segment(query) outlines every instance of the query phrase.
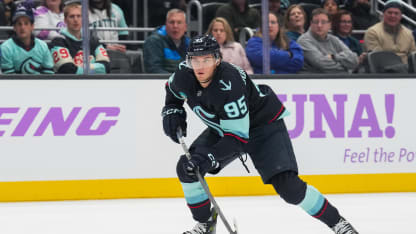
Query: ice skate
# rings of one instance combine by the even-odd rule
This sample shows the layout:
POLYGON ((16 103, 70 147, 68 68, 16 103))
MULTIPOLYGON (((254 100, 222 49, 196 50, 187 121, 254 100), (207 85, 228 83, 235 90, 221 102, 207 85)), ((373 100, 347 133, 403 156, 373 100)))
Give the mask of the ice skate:
POLYGON ((339 221, 332 229, 336 234, 359 234, 352 226, 349 222, 342 217, 341 217, 339 221))
POLYGON ((198 222, 193 229, 185 232, 182 234, 215 234, 216 232, 217 215, 218 215, 216 211, 213 208, 212 213, 212 214, 208 221, 205 223, 200 223, 198 222))

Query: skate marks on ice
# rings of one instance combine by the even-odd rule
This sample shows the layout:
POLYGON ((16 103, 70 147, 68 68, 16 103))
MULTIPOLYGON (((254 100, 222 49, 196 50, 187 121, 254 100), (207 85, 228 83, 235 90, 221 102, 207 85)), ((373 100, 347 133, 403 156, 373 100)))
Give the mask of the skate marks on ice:
MULTIPOLYGON (((179 234, 195 225, 193 221, 183 198, 173 199, 131 199, 80 201, 46 202, 0 203, 0 233, 5 234, 161 234, 179 234)), ((298 207, 287 204, 277 196, 259 196, 255 197, 220 197, 216 198, 226 216, 237 220, 239 234, 329 234, 334 233, 323 224, 307 215, 303 210, 298 207)), ((416 207, 416 193, 386 193, 384 194, 365 194, 327 195, 329 201, 339 208, 341 214, 362 234, 414 234, 414 218, 416 207)), ((227 234, 227 230, 219 219, 217 229, 217 234, 227 234)))

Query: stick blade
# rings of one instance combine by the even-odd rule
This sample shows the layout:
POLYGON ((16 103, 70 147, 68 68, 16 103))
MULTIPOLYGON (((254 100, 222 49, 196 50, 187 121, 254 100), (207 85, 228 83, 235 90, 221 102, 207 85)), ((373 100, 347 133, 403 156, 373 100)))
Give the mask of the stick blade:
POLYGON ((233 222, 234 230, 233 234, 238 234, 237 220, 234 218, 233 217, 233 222))

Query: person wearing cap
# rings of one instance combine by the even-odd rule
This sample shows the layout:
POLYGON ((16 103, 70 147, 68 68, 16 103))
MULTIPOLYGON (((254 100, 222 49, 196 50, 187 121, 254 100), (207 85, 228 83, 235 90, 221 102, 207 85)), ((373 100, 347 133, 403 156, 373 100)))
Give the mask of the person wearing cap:
MULTIPOLYGON (((64 20, 66 25, 67 26, 60 30, 61 36, 53 39, 50 46, 54 64, 54 69, 57 73, 76 74, 84 74, 83 63, 83 47, 82 49, 83 40, 81 32, 82 22, 81 6, 79 2, 72 2, 64 6, 64 20)), ((99 42, 97 38, 91 37, 90 40, 90 53, 89 57, 90 67, 90 72, 93 73, 105 74, 109 72, 110 68, 110 60, 106 50, 99 42)))
POLYGON ((20 4, 16 9, 15 13, 13 14, 12 21, 14 32, 13 36, 1 45, 1 52, 2 56, 1 63, 1 67, 4 74, 53 74, 53 61, 50 52, 46 43, 34 37, 33 33, 34 25, 34 19, 32 10, 27 8, 20 4))
POLYGON ((400 23, 402 16, 402 5, 400 1, 394 0, 389 0, 385 5, 383 12, 383 18, 382 22, 376 24, 368 29, 364 37, 365 46, 368 51, 391 51, 401 57, 403 63, 406 64, 408 63, 408 56, 411 52, 416 51, 415 41, 410 30, 400 23))

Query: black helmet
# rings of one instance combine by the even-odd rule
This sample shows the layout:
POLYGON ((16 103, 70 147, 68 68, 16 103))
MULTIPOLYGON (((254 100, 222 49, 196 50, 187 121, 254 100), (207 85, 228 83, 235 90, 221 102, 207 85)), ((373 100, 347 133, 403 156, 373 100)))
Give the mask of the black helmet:
POLYGON ((210 35, 204 35, 200 36, 196 36, 192 38, 187 52, 187 57, 198 56, 210 54, 214 54, 215 58, 220 58, 220 47, 218 43, 214 37, 210 35))

